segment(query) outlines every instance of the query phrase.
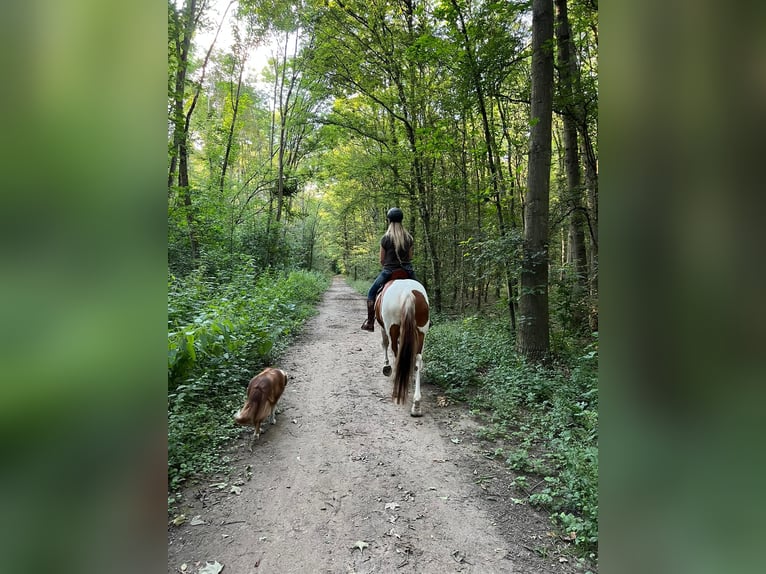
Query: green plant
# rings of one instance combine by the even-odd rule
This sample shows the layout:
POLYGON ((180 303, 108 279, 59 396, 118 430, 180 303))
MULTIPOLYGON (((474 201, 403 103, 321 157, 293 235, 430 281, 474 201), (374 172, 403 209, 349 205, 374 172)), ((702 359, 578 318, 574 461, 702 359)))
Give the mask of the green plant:
POLYGON ((241 432, 231 416, 240 406, 248 380, 266 364, 276 359, 302 323, 314 313, 315 304, 330 282, 325 276, 315 273, 296 271, 280 273, 270 272, 255 277, 252 265, 247 261, 236 269, 229 269, 223 278, 209 277, 199 270, 182 279, 170 276, 168 294, 168 475, 170 492, 176 491, 191 475, 227 470, 228 462, 220 456, 220 449, 241 432))
POLYGON ((566 353, 558 356, 550 367, 527 365, 514 351, 513 339, 504 321, 470 316, 465 319, 439 321, 429 332, 424 351, 429 380, 442 388, 444 393, 454 398, 468 401, 471 408, 486 420, 478 435, 487 440, 503 441, 500 450, 508 453, 506 459, 509 468, 526 474, 515 478, 514 485, 525 493, 529 503, 549 511, 556 526, 564 532, 577 532, 574 544, 584 552, 595 550, 598 540, 598 390, 597 386, 598 342, 597 335, 585 346, 569 345, 566 353))

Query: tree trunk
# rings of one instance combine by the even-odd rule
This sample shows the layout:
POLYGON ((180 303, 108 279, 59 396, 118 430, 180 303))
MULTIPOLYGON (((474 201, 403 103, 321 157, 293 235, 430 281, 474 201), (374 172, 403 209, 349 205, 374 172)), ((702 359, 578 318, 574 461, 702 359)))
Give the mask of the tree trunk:
POLYGON ((181 31, 178 12, 173 12, 172 16, 176 21, 177 35, 175 41, 178 66, 176 73, 172 107, 173 127, 173 142, 171 152, 171 161, 169 169, 168 182, 170 188, 175 180, 176 168, 178 169, 178 191, 181 197, 184 207, 190 245, 190 253, 193 261, 198 258, 199 250, 191 191, 189 187, 188 166, 188 132, 185 125, 184 102, 189 53, 196 20, 195 16, 196 6, 196 0, 189 0, 184 8, 183 17, 183 27, 181 31))
MULTIPOLYGON (((279 146, 278 153, 277 197, 276 222, 281 220, 284 202, 285 178, 285 155, 287 144, 287 124, 293 92, 296 86, 297 72, 293 63, 293 67, 286 97, 284 94, 288 57, 289 32, 287 32, 285 38, 285 47, 283 57, 279 97, 280 117, 279 146)), ((293 56, 293 61, 297 55, 298 45, 298 35, 296 32, 295 44, 293 56)))
POLYGON ((408 130, 408 135, 413 155, 413 169, 415 177, 415 187, 418 191, 417 196, 419 214, 420 214, 423 227, 423 238, 425 243, 426 251, 430 258, 433 280, 433 288, 430 299, 435 310, 439 312, 442 310, 441 271, 441 264, 436 246, 433 238, 431 216, 426 200, 427 191, 426 193, 424 178, 422 172, 422 166, 416 144, 414 130, 408 130))
MULTIPOLYGON (((502 105, 498 105, 498 109, 501 121, 502 132, 508 146, 507 161, 509 192, 508 190, 509 202, 509 216, 511 229, 515 230, 517 226, 515 214, 515 186, 514 171, 512 163, 513 147, 513 143, 508 128, 508 124, 503 109, 502 105)), ((507 276, 509 297, 509 311, 510 315, 512 332, 516 333, 517 327, 517 322, 516 318, 517 308, 516 290, 518 283, 516 276, 508 272, 507 276)))
POLYGON ((584 216, 582 206, 582 193, 577 132, 577 119, 578 115, 573 86, 574 79, 577 73, 577 66, 571 50, 572 43, 567 11, 567 0, 554 0, 558 11, 556 31, 559 59, 560 92, 563 102, 563 126, 564 160, 567 185, 566 200, 567 208, 570 213, 567 238, 567 264, 572 270, 575 279, 572 286, 572 298, 574 302, 572 319, 575 325, 582 327, 586 320, 581 303, 587 299, 587 261, 584 231, 584 216))
POLYGON ((245 62, 243 61, 240 68, 236 92, 233 96, 232 107, 232 116, 231 123, 228 135, 222 164, 219 185, 220 194, 223 195, 225 186, 225 180, 231 152, 234 136, 235 127, 238 113, 243 72, 244 72, 245 62))
POLYGON ((517 342, 519 352, 529 360, 537 362, 544 360, 549 352, 548 267, 548 229, 552 123, 553 77, 553 0, 533 0, 531 90, 531 123, 528 184, 525 202, 524 254, 522 263, 519 336, 517 342))
POLYGON ((590 306, 589 311, 589 326, 592 331, 598 331, 598 183, 597 164, 590 139, 586 137, 583 141, 583 145, 585 161, 585 178, 588 210, 586 214, 591 243, 591 248, 589 252, 589 266, 588 281, 590 306))
POLYGON ((286 77, 287 59, 287 55, 289 39, 289 31, 285 36, 285 44, 282 62, 282 69, 279 94, 280 121, 279 132, 279 141, 277 153, 278 157, 277 168, 277 197, 276 220, 278 223, 281 219, 283 206, 284 188, 284 163, 285 143, 286 119, 286 110, 287 106, 283 99, 286 77))

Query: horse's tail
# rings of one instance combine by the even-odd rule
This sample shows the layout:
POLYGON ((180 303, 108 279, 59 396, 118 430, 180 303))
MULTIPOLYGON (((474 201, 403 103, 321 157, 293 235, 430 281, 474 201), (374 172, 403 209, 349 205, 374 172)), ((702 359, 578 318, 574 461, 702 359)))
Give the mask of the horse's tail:
POLYGON ((408 396, 409 384, 413 374, 418 347, 418 331, 415 310, 415 295, 411 292, 404 295, 404 302, 402 306, 400 322, 400 333, 397 357, 395 364, 393 392, 392 397, 397 404, 405 402, 408 396))

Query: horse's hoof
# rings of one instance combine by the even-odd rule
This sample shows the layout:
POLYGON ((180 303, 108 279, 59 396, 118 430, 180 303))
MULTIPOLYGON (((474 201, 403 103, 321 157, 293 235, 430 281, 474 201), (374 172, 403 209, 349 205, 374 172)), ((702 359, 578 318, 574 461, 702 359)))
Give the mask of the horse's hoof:
POLYGON ((422 412, 420 402, 413 404, 411 409, 411 413, 410 413, 412 417, 420 417, 422 416, 422 412))
POLYGON ((384 365, 382 373, 383 371, 384 376, 388 376, 391 374, 392 370, 391 366, 389 365, 384 365))

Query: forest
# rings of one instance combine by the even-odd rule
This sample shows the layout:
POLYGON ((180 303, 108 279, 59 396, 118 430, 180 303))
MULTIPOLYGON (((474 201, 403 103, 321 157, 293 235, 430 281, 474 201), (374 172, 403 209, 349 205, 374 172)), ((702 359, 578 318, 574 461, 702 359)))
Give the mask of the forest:
POLYGON ((595 552, 598 539, 598 72, 598 0, 222 0, 168 0, 168 329, 169 505, 188 477, 223 464, 215 451, 238 431, 211 424, 213 412, 234 408, 247 374, 279 353, 311 312, 333 275, 341 274, 362 293, 379 272, 378 251, 389 207, 400 206, 415 241, 414 270, 430 295, 433 324, 427 345, 427 380, 485 417, 484 437, 501 442, 494 453, 518 473, 516 486, 528 502, 548 510, 560 531, 571 534, 583 552, 595 552))

